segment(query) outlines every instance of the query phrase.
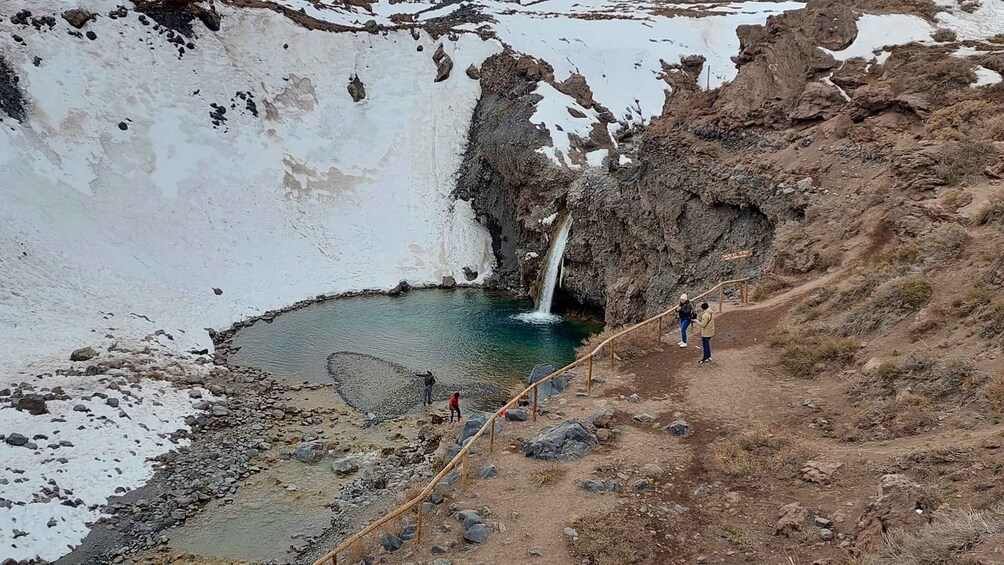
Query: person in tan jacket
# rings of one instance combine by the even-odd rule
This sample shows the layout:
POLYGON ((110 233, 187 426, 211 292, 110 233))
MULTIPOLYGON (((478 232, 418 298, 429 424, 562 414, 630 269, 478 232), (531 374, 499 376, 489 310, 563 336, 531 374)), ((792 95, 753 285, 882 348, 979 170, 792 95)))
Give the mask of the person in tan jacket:
POLYGON ((706 363, 711 361, 711 340, 715 335, 715 315, 710 309, 707 302, 700 304, 701 314, 698 322, 700 326, 702 338, 703 357, 700 363, 706 363))

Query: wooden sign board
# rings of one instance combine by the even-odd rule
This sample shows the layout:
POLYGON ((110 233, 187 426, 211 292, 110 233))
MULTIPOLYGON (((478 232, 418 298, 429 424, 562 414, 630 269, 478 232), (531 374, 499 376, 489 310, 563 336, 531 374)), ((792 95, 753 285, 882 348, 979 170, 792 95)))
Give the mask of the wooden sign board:
POLYGON ((722 261, 730 261, 748 257, 750 257, 754 254, 752 249, 745 249, 747 250, 736 251, 728 253, 722 255, 722 261))

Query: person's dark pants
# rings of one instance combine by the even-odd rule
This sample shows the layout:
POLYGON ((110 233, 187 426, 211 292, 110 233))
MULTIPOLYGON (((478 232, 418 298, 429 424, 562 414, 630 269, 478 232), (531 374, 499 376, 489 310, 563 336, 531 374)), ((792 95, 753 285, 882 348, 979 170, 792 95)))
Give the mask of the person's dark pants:
POLYGON ((711 337, 702 337, 703 358, 702 361, 710 360, 711 356, 711 337))
POLYGON ((432 405, 432 398, 433 386, 425 386, 424 391, 424 397, 423 404, 428 405, 432 405))
POLYGON ((451 407, 450 410, 450 422, 454 422, 454 412, 456 415, 456 421, 461 421, 461 415, 460 408, 458 407, 451 407))
POLYGON ((687 343, 687 330, 691 323, 691 320, 687 319, 680 320, 681 340, 682 343, 687 343))

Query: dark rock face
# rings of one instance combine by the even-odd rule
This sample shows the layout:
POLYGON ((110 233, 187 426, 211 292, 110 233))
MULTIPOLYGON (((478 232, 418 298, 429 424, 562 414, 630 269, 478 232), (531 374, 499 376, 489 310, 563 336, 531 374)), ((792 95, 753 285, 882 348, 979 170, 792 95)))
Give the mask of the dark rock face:
MULTIPOLYGON (((569 374, 561 374, 538 386, 538 393, 540 397, 538 402, 550 396, 564 391, 571 377, 569 374)), ((553 365, 545 364, 540 364, 535 366, 528 378, 527 385, 533 385, 557 370, 553 365)), ((531 392, 528 398, 529 402, 533 403, 533 393, 531 392)))
POLYGON ((433 56, 433 60, 437 66, 437 72, 435 82, 440 82, 445 80, 449 77, 453 67, 453 61, 445 52, 442 44, 440 44, 433 56))
POLYGON ((359 102, 366 97, 366 93, 364 85, 357 75, 353 75, 351 78, 347 88, 350 95, 354 102, 359 102))
POLYGON ((0 111, 19 122, 23 122, 27 116, 25 101, 24 95, 19 86, 19 77, 7 63, 4 58, 0 55, 0 111))
POLYGON ((546 427, 524 444, 524 455, 538 459, 566 461, 584 456, 592 446, 598 442, 596 436, 586 429, 580 421, 570 420, 555 425, 546 427))

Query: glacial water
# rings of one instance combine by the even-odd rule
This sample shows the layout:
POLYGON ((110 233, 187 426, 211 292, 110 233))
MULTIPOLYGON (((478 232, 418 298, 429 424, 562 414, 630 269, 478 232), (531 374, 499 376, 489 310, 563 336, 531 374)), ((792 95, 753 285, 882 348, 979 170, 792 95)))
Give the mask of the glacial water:
MULTIPOLYGON (((271 323, 259 322, 238 332, 233 341, 240 349, 231 360, 239 364, 261 368, 289 383, 329 383, 334 379, 329 369, 329 356, 335 352, 335 369, 367 357, 388 362, 387 381, 374 380, 373 364, 360 364, 359 375, 368 379, 363 392, 370 391, 372 398, 355 399, 368 408, 390 400, 412 406, 420 405, 420 378, 401 379, 401 367, 416 372, 430 370, 438 377, 437 402, 453 389, 473 391, 473 406, 485 407, 507 396, 525 378, 536 364, 545 363, 561 366, 574 359, 574 351, 588 335, 601 329, 598 323, 579 320, 562 320, 548 325, 528 324, 515 317, 534 308, 530 301, 513 299, 510 295, 480 289, 414 290, 399 296, 365 296, 326 301, 280 315, 271 323)), ((352 392, 360 395, 359 386, 352 392)))

